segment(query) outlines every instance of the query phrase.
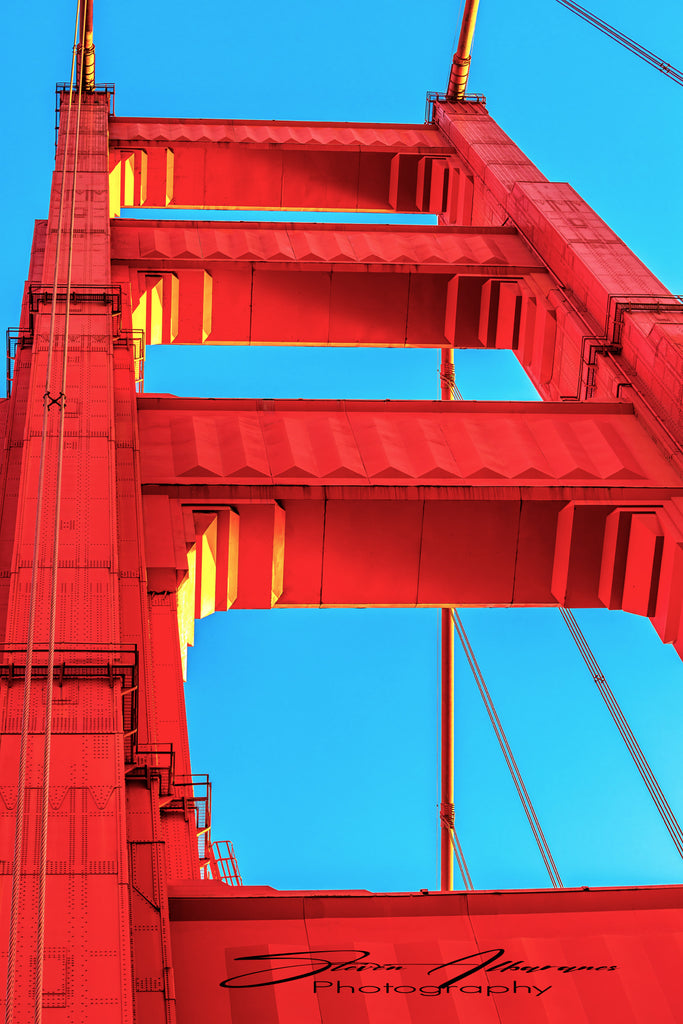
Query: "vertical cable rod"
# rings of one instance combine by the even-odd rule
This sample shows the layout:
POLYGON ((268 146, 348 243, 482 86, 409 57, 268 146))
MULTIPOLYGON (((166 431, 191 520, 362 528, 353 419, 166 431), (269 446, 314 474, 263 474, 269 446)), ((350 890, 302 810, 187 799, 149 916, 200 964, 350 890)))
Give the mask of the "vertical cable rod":
POLYGON ((440 890, 453 891, 454 885, 452 833, 455 827, 454 792, 454 633, 449 608, 442 608, 441 613, 441 745, 440 749, 441 767, 441 799, 439 811, 441 833, 440 834, 440 890))
POLYGON ((66 132, 60 185, 52 301, 48 341, 45 393, 43 397, 43 412, 36 512, 30 593, 26 659, 23 693, 21 734, 14 845, 6 992, 5 1024, 13 1024, 16 964, 19 924, 19 906, 23 852, 23 837, 25 806, 25 794, 31 697, 40 546, 47 443, 48 412, 50 407, 50 387, 54 346, 54 336, 65 188, 68 145, 72 108, 73 85, 79 20, 77 6, 73 44, 66 132))

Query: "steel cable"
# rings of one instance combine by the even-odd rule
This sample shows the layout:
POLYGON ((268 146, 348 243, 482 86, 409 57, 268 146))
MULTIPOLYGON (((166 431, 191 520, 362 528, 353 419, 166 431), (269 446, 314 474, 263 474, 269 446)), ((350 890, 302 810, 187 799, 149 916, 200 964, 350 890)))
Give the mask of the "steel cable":
POLYGON ((683 85, 683 72, 644 47, 572 0, 556 0, 563 6, 583 19, 591 25, 655 68, 680 85, 683 85))
POLYGON ((449 834, 454 853, 463 882, 465 889, 470 890, 474 889, 471 877, 467 866, 462 848, 454 824, 449 830, 449 834))
POLYGON ((563 884, 538 818, 506 736, 460 617, 456 609, 452 609, 453 621, 467 659, 507 766, 521 802, 548 874, 554 887, 561 888, 563 884))
POLYGON ((612 691, 572 611, 561 607, 560 612, 596 684, 606 706, 621 735, 639 773, 681 857, 683 857, 683 831, 661 788, 612 691))
POLYGON ((48 340, 45 393, 43 397, 43 411, 33 552, 29 605, 26 659, 22 705, 22 715, 13 862, 6 992, 5 1024, 12 1024, 14 1017, 14 1004, 16 961, 19 925, 19 907, 23 854, 23 839, 25 808, 25 796, 32 683, 41 531, 48 430, 48 413, 50 406, 50 387, 54 346, 57 294, 64 204, 68 141, 70 130, 75 62, 78 39, 78 8, 77 4, 70 79, 69 98, 59 200, 52 301, 48 340))
POLYGON ((452 362, 442 362, 439 375, 442 392, 442 397, 444 388, 448 391, 450 400, 463 401, 463 396, 456 384, 454 366, 452 362))
POLYGON ((442 802, 440 806, 440 819, 441 827, 448 832, 450 843, 452 847, 463 883, 464 888, 470 890, 474 888, 470 874, 467 865, 462 847, 455 826, 455 809, 454 804, 442 802))

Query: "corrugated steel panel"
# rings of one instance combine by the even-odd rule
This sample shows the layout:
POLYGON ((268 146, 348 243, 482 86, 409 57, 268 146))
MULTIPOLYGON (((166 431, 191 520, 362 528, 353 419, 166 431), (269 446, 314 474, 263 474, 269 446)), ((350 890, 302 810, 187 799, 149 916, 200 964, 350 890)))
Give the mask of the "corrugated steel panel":
POLYGON ((680 488, 683 483, 625 404, 593 405, 589 413, 550 403, 460 403, 445 410, 439 403, 287 402, 256 403, 250 400, 201 401, 147 396, 139 400, 143 484, 168 483, 180 477, 222 476, 234 483, 266 478, 273 483, 306 478, 377 486, 389 481, 401 484, 440 484, 549 485, 593 486, 600 481, 618 482, 623 486, 680 488), (185 438, 180 450, 175 439, 185 438))
POLYGON ((497 266, 523 271, 541 270, 543 266, 513 229, 494 229, 487 232, 430 226, 398 227, 383 225, 358 227, 346 225, 249 224, 234 222, 200 224, 187 222, 141 221, 114 221, 112 225, 112 259, 124 261, 186 258, 309 263, 383 263, 448 267, 491 268, 497 266))
POLYGON ((110 145, 115 148, 133 144, 140 146, 146 143, 231 143, 263 146, 280 145, 286 146, 365 147, 372 149, 450 151, 442 135, 435 126, 423 125, 367 124, 310 122, 289 123, 273 121, 172 121, 125 118, 111 118, 109 124, 110 145))

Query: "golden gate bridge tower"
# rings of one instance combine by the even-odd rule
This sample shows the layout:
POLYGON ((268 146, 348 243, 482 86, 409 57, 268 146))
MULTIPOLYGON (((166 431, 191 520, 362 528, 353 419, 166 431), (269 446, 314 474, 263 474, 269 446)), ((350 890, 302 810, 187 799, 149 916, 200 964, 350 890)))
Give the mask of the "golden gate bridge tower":
MULTIPOLYGON (((429 96, 426 124, 174 120, 114 116, 111 87, 95 83, 92 4, 81 0, 71 80, 59 90, 58 142, 48 217, 36 226, 19 330, 10 333, 11 393, 0 405, 4 434, 0 534, 0 702, 2 949, 6 956, 5 1021, 189 1024, 195 1021, 277 1024, 414 1022, 679 1021, 675 985, 682 918, 680 887, 565 890, 550 858, 551 889, 507 892, 454 891, 451 845, 461 857, 453 825, 451 672, 457 605, 561 606, 572 629, 571 608, 620 608, 649 618, 663 642, 683 645, 683 475, 681 407, 683 307, 568 185, 548 181, 489 116, 483 98, 465 94, 476 3, 468 0, 447 92, 429 96), (278 607, 423 606, 443 609, 442 889, 408 894, 281 892, 242 886, 230 846, 210 840, 210 785, 190 765, 183 691, 185 653, 197 618, 229 609, 278 607), (192 399, 142 393, 145 345, 206 343, 425 346, 442 351, 442 400, 403 402, 192 399), (543 399, 542 403, 455 402, 452 350, 467 347, 512 349, 543 399), (432 213, 438 225, 289 224, 154 220, 153 210, 175 208, 432 213), (150 208, 150 220, 117 220, 121 206, 150 208)), ((657 805, 676 843, 683 838, 666 800, 657 805)))

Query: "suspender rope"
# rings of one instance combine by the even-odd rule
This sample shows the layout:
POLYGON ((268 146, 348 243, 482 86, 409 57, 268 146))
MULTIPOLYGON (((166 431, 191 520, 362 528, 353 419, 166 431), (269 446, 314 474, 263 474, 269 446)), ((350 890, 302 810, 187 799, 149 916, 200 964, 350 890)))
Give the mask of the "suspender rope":
POLYGON ((554 888, 561 888, 563 884, 539 821, 504 731, 458 612, 454 608, 452 612, 455 628, 461 641, 463 648, 505 760, 548 873, 554 888))
POLYGON ((681 857, 683 857, 683 832, 651 769, 651 768, 594 656, 590 647, 572 611, 561 607, 560 612, 574 640, 579 651, 595 682, 609 712, 616 725, 668 831, 681 857))
MULTIPOLYGON (((5 1024, 13 1024, 16 964, 19 924, 19 908, 23 854, 23 838, 29 726, 30 722, 34 643, 43 501, 48 429, 48 412, 51 404, 50 389, 54 343, 58 278, 61 244, 68 142, 70 130, 76 47, 78 38, 78 13, 75 23, 65 141, 60 188, 55 255, 55 265, 48 345, 45 392, 44 397, 38 484, 28 622, 26 660, 23 694, 21 734, 15 829, 6 992, 5 1024)), ((48 679, 48 692, 51 688, 51 679, 48 679)))
MULTIPOLYGON (((440 371, 440 379, 442 398, 448 397, 452 400, 462 401, 463 397, 455 382, 455 377, 454 364, 452 359, 444 358, 441 364, 440 371)), ((445 352, 453 350, 441 350, 445 352)))
POLYGON ((441 822, 442 826, 447 832, 463 883, 465 889, 469 890, 473 890, 474 888, 459 838, 455 826, 454 815, 454 804, 448 805, 441 803, 441 822))

